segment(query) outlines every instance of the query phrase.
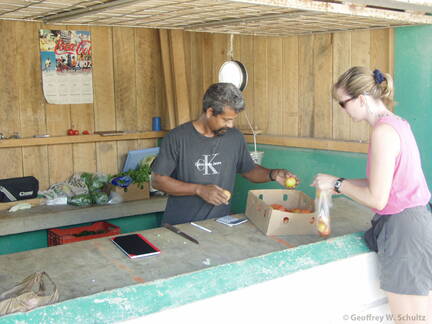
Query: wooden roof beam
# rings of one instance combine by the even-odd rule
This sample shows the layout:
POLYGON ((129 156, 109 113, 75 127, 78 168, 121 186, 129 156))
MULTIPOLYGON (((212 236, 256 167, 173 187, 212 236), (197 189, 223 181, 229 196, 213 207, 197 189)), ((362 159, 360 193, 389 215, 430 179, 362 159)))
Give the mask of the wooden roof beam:
POLYGON ((414 12, 432 12, 432 4, 430 1, 412 0, 352 0, 351 2, 361 3, 367 5, 381 7, 396 9, 409 11, 414 12))
POLYGON ((93 5, 83 8, 77 8, 69 10, 65 10, 54 14, 50 14, 46 16, 38 17, 37 20, 42 20, 46 23, 62 22, 62 21, 89 15, 109 10, 113 8, 117 8, 119 7, 126 6, 142 1, 140 0, 112 0, 107 2, 93 5))
MULTIPOLYGON (((333 3, 321 1, 299 0, 229 0, 230 2, 245 3, 257 5, 263 5, 272 6, 280 8, 295 9, 309 11, 313 11, 329 13, 340 14, 371 18, 375 18, 385 20, 398 21, 402 23, 421 24, 432 24, 432 16, 421 14, 417 14, 381 9, 364 7, 364 4, 354 5, 356 4, 333 3)), ((377 3, 380 0, 376 0, 371 2, 377 3)), ((381 0, 384 1, 396 1, 394 0, 381 0)), ((363 0, 353 0, 359 2, 363 0)))

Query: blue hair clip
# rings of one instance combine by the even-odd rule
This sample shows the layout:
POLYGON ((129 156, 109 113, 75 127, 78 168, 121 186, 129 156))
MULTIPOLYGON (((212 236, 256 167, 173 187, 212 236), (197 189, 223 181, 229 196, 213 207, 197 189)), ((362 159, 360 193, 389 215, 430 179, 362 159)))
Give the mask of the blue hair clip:
POLYGON ((386 80, 384 76, 380 70, 379 69, 375 69, 373 72, 375 82, 378 84, 380 84, 384 81, 386 80))

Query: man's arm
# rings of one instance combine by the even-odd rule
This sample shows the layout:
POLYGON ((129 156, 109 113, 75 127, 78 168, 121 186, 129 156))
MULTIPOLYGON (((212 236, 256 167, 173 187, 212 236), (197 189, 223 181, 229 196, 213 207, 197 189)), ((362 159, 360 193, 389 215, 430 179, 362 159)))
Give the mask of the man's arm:
POLYGON ((283 169, 268 169, 263 167, 259 165, 257 165, 250 171, 242 174, 242 176, 252 182, 257 183, 262 183, 272 181, 277 181, 280 185, 285 186, 285 182, 287 178, 294 177, 296 180, 296 187, 300 182, 296 175, 287 170, 283 169))
POLYGON ((204 200, 209 203, 217 206, 223 204, 227 204, 229 199, 225 194, 223 189, 216 185, 205 185, 199 184, 189 183, 175 179, 169 176, 164 176, 156 173, 152 173, 151 180, 152 178, 152 187, 158 190, 166 193, 173 196, 191 196, 196 195, 200 197, 204 200))

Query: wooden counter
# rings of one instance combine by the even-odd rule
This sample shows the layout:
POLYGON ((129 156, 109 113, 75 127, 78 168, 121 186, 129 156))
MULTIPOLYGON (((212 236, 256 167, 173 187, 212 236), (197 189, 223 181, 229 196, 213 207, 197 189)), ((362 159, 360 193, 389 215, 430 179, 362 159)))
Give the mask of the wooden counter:
POLYGON ((24 210, 11 213, 6 210, 0 212, 0 236, 20 233, 65 226, 116 218, 165 211, 167 197, 155 197, 148 200, 141 200, 124 202, 119 204, 93 206, 89 207, 78 207, 69 205, 55 206, 39 206, 24 210))
MULTIPOLYGON (((73 298, 90 295, 104 291, 133 285, 139 283, 146 283, 233 262, 242 260, 289 248, 299 244, 315 242, 323 239, 315 235, 311 236, 295 235, 275 237, 266 237, 250 222, 233 227, 229 227, 212 220, 198 222, 213 231, 209 233, 188 224, 177 225, 180 229, 198 240, 199 244, 195 244, 164 228, 156 228, 140 232, 160 249, 162 254, 139 259, 129 259, 107 238, 98 239, 0 256, 0 291, 4 291, 35 271, 46 271, 58 285, 61 301, 73 298)), ((335 201, 332 211, 333 237, 365 230, 369 227, 369 221, 372 215, 371 211, 344 198, 340 198, 335 201)), ((108 217, 107 213, 100 212, 104 219, 108 217)), ((108 206, 100 210, 108 212, 108 206)))

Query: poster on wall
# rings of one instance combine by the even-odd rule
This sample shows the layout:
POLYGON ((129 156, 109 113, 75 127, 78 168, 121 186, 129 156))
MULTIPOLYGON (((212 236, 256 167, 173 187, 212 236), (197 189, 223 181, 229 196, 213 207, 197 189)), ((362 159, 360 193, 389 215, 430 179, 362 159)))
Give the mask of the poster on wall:
POLYGON ((92 71, 92 50, 90 32, 86 31, 56 30, 41 29, 39 33, 43 91, 46 101, 51 104, 81 104, 93 102, 92 71))

